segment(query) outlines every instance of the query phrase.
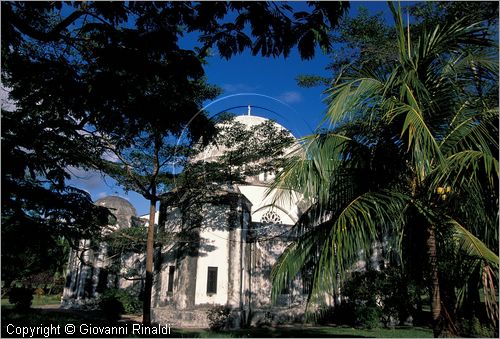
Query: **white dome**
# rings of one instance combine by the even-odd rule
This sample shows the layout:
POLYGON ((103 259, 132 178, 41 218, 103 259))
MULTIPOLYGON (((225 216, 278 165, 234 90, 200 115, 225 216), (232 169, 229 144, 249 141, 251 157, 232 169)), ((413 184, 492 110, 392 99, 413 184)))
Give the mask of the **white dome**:
MULTIPOLYGON (((220 145, 212 145, 214 144, 208 146, 200 153, 195 156, 191 161, 195 162, 202 161, 215 161, 219 157, 223 155, 227 150, 226 146, 220 145)), ((261 117, 252 115, 241 115, 236 117, 230 122, 232 123, 236 122, 244 125, 246 130, 248 130, 252 127, 272 120, 266 118, 261 117)), ((279 130, 283 130, 289 133, 292 138, 294 136, 287 129, 278 123, 274 121, 272 121, 273 125, 279 130)), ((289 150, 285 150, 285 154, 289 153, 291 149, 289 150)), ((229 124, 227 123, 221 123, 224 124, 229 124)))
MULTIPOLYGON (((264 123, 264 122, 269 121, 269 119, 257 116, 249 115, 239 115, 234 118, 234 121, 241 123, 249 127, 264 123)), ((275 125, 281 127, 279 128, 285 129, 284 127, 275 122, 274 123, 275 125)))

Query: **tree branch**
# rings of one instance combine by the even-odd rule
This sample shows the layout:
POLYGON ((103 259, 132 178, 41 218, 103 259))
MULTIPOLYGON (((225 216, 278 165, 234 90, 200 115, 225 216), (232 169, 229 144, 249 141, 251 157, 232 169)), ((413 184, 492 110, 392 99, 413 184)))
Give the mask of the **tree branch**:
POLYGON ((42 32, 36 29, 31 26, 25 21, 16 15, 16 14, 9 5, 5 5, 7 6, 2 6, 2 10, 6 12, 6 16, 19 31, 24 34, 34 39, 46 42, 55 41, 61 38, 60 32, 66 28, 83 15, 88 14, 86 11, 80 10, 76 10, 69 15, 54 27, 51 31, 47 32, 42 32))

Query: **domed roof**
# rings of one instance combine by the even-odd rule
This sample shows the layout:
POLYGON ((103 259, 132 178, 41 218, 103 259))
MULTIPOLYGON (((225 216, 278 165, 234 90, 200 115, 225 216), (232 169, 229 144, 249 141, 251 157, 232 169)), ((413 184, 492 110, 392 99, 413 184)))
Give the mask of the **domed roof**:
MULTIPOLYGON (((270 120, 266 118, 253 115, 240 115, 234 117, 234 121, 241 123, 249 127, 263 123, 270 120)), ((276 125, 282 128, 284 128, 284 127, 273 121, 276 125)))
MULTIPOLYGON (((266 118, 253 115, 240 115, 233 118, 230 123, 222 123, 222 125, 226 124, 235 123, 239 123, 244 125, 246 130, 248 130, 254 126, 264 123, 268 121, 272 121, 273 125, 279 130, 283 130, 289 133, 293 137, 290 131, 278 123, 266 118)), ((218 157, 222 156, 227 150, 227 148, 221 145, 209 145, 200 153, 195 156, 191 161, 195 162, 200 161, 214 161, 218 157)), ((289 153, 286 149, 285 154, 289 153)))
POLYGON ((131 218, 136 215, 136 210, 130 202, 123 198, 116 196, 108 196, 97 200, 95 204, 101 206, 108 208, 113 215, 117 218, 117 224, 120 228, 129 227, 131 226, 131 218))

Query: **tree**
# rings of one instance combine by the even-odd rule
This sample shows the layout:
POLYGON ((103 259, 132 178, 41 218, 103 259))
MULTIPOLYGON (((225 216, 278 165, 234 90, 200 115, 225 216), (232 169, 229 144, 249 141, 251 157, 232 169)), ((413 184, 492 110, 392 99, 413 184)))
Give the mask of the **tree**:
MULTIPOLYGON (((154 120, 144 120, 141 133, 130 141, 130 146, 126 147, 116 143, 104 133, 94 132, 100 136, 101 142, 104 146, 118 161, 102 159, 102 164, 97 166, 108 175, 116 180, 125 190, 131 190, 140 194, 149 202, 149 217, 146 247, 146 273, 144 290, 143 323, 150 324, 151 299, 153 283, 153 269, 156 205, 162 195, 171 189, 171 183, 175 173, 172 172, 172 164, 184 158, 189 149, 188 145, 177 145, 176 140, 180 137, 179 132, 173 135, 170 130, 161 126, 161 117, 154 120)), ((178 99, 178 105, 184 100, 188 105, 193 104, 199 107, 204 100, 213 99, 218 93, 218 89, 207 85, 201 80, 197 87, 193 84, 193 98, 186 91, 183 99, 178 99)), ((198 114, 192 123, 210 126, 204 114, 198 114)), ((200 136, 190 136, 194 140, 198 140, 200 136)), ((209 128, 204 131, 209 136, 209 128)), ((168 111, 164 113, 174 113, 168 111)))
POLYGON ((225 113, 215 117, 216 135, 207 147, 199 144, 191 151, 191 158, 185 165, 185 169, 177 180, 178 188, 183 189, 194 189, 198 188, 205 189, 212 189, 212 184, 221 185, 243 184, 252 181, 254 177, 262 173, 275 173, 285 165, 285 150, 291 147, 295 139, 288 131, 280 127, 272 120, 267 120, 251 126, 246 125, 238 121, 232 113, 225 113), (205 158, 208 153, 209 158, 205 158))
MULTIPOLYGON (((310 2, 308 11, 295 11, 287 3, 246 2, 76 2, 72 3, 52 2, 2 2, 2 79, 17 107, 9 119, 9 140, 2 144, 4 152, 19 159, 13 168, 2 172, 5 196, 1 203, 6 215, 33 215, 35 208, 42 209, 37 225, 43 228, 49 206, 57 214, 50 220, 71 220, 82 226, 74 233, 82 237, 90 236, 99 227, 85 228, 97 222, 82 219, 82 214, 87 218, 99 212, 85 193, 66 186, 65 181, 69 176, 68 166, 99 169, 106 146, 119 151, 127 149, 155 128, 153 140, 156 156, 160 151, 162 142, 158 135, 177 134, 187 127, 193 140, 210 132, 202 114, 196 123, 188 124, 200 110, 200 101, 193 100, 199 93, 204 59, 214 46, 225 59, 250 47, 254 55, 272 56, 287 55, 296 44, 303 58, 312 58, 317 44, 326 50, 331 46, 327 33, 349 6, 345 3, 310 2), (199 33, 199 45, 191 50, 180 48, 180 41, 185 33, 199 33), (46 181, 53 181, 54 189, 43 191, 52 195, 34 201, 46 181), (22 141, 31 128, 37 132, 27 136, 32 144, 22 141), (109 141, 108 146, 100 144, 103 135, 109 141), (32 169, 28 177, 25 169, 32 169)), ((150 190, 147 194, 154 201, 156 195, 150 190)), ((3 112, 3 124, 9 114, 3 112)), ((159 169, 153 168, 153 178, 159 169)))
MULTIPOLYGON (((419 255, 427 260, 425 279, 429 284, 434 335, 440 335, 444 321, 453 328, 449 315, 453 310, 442 308, 441 297, 449 292, 441 282, 447 271, 445 250, 468 260, 462 273, 463 281, 470 281, 476 272, 480 275, 489 317, 496 323, 498 316, 498 305, 495 293, 498 274, 498 257, 494 250, 498 243, 497 223, 498 185, 498 107, 490 102, 474 84, 480 71, 482 85, 494 88, 498 85, 497 55, 482 54, 478 47, 492 45, 487 30, 479 25, 468 25, 461 21, 436 25, 431 29, 422 31, 415 37, 404 27, 401 13, 389 3, 395 22, 397 41, 396 59, 380 65, 365 65, 361 69, 352 68, 341 76, 329 91, 327 119, 333 129, 304 138, 305 154, 295 157, 277 178, 274 187, 285 187, 302 193, 312 204, 294 227, 301 237, 286 249, 273 269, 273 295, 277 294, 305 265, 314 267, 312 290, 309 299, 318 301, 331 286, 335 287, 345 278, 346 270, 359 258, 361 249, 369 255, 373 242, 386 233, 393 241, 392 246, 404 262, 408 262, 407 249, 401 247, 401 241, 412 234, 418 234, 420 241, 413 244, 427 250, 419 255)), ((458 292, 468 288, 465 282, 458 292)))
POLYGON ((356 17, 346 16, 342 17, 338 30, 331 32, 331 39, 334 44, 334 49, 329 54, 331 61, 325 69, 328 74, 327 76, 313 75, 298 75, 296 79, 299 86, 306 87, 323 86, 327 87, 344 71, 349 71, 350 67, 345 67, 348 65, 357 67, 361 67, 366 64, 379 64, 382 62, 396 58, 394 52, 395 48, 395 33, 394 28, 390 26, 385 22, 382 11, 370 16, 367 8, 360 6, 358 9, 358 13, 356 17))
POLYGON ((93 141, 71 129, 74 120, 47 116, 44 108, 40 106, 40 111, 36 113, 28 109, 18 109, 14 111, 7 111, 2 108, 2 246, 2 280, 7 288, 14 280, 49 271, 55 274, 61 271, 59 258, 65 257, 65 246, 61 236, 73 247, 77 247, 77 240, 81 237, 88 237, 99 231, 100 227, 107 223, 109 213, 106 209, 94 205, 89 194, 81 189, 65 185, 71 166, 89 167, 89 161, 83 160, 99 155, 99 148, 94 146, 93 141))
MULTIPOLYGON (((191 209, 200 201, 205 201, 213 189, 213 185, 244 183, 251 177, 263 172, 276 172, 284 163, 284 149, 290 146, 294 140, 289 132, 276 126, 271 120, 249 127, 234 120, 233 116, 226 114, 216 120, 215 127, 217 131, 215 139, 208 146, 208 150, 221 149, 218 158, 207 161, 199 157, 207 148, 201 140, 194 145, 179 143, 180 139, 169 135, 165 135, 151 126, 135 139, 131 148, 117 148, 103 136, 101 143, 108 146, 108 151, 115 160, 103 160, 102 169, 126 189, 139 193, 150 202, 150 210, 147 237, 146 241, 139 236, 121 232, 112 233, 107 240, 122 251, 124 247, 138 246, 139 251, 145 244, 146 254, 146 272, 144 294, 144 316, 149 313, 145 310, 150 310, 151 291, 154 275, 153 266, 154 248, 167 246, 183 241, 183 234, 166 234, 155 227, 156 204, 164 194, 175 188, 179 192, 185 193, 183 199, 191 209), (173 168, 174 163, 176 168, 185 168, 178 174, 173 168)), ((218 91, 207 91, 207 93, 215 93, 218 91)))
MULTIPOLYGON (((296 78, 299 85, 304 87, 323 86, 328 87, 341 73, 353 68, 360 68, 367 64, 375 65, 397 58, 396 49, 396 36, 395 27, 386 22, 381 11, 371 15, 366 7, 358 6, 358 13, 355 17, 347 16, 342 16, 337 30, 331 32, 331 39, 334 47, 329 55, 332 60, 325 69, 328 73, 328 76, 314 75, 300 75, 296 78), (346 69, 346 65, 352 66, 346 69)), ((463 2, 449 1, 447 2, 421 2, 405 5, 406 12, 412 15, 413 23, 410 29, 411 33, 416 36, 421 31, 433 27, 436 22, 445 23, 452 23, 460 19, 469 24, 481 22, 490 30, 496 30, 498 26, 498 5, 494 2, 463 2)))

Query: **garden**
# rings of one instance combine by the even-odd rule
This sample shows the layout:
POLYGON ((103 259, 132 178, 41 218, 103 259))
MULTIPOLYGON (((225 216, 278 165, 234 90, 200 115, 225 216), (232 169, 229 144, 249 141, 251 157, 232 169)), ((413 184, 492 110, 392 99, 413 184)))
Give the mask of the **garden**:
MULTIPOLYGON (((302 319, 287 324, 270 318, 250 328, 229 329, 231 309, 219 305, 207 310, 210 329, 172 329, 171 337, 499 337, 499 302, 499 171, 498 2, 411 2, 407 3, 307 2, 40 2, 5 1, 1 3, 2 29, 2 229, 2 337, 18 335, 12 328, 92 324, 96 326, 152 327, 152 299, 161 249, 174 242, 189 248, 194 239, 178 239, 156 223, 157 205, 166 194, 183 190, 195 193, 176 202, 189 210, 193 201, 205 202, 197 183, 230 187, 248 184, 255 174, 274 172, 269 188, 278 192, 274 201, 300 195, 299 215, 286 235, 290 240, 273 266, 269 278, 271 303, 300 278, 309 310, 302 319), (248 104, 227 105, 221 112, 210 111, 210 105, 265 88, 253 96, 270 98, 300 116, 293 122, 301 127, 316 125, 300 135, 294 149, 281 159, 266 147, 261 154, 252 154, 260 143, 238 132, 233 137, 246 152, 229 151, 219 161, 196 168, 189 159, 220 134, 220 118, 248 104), (109 257, 121 263, 121 254, 134 249, 144 262, 144 269, 129 271, 101 266, 88 270, 100 275, 104 284, 74 281, 99 295, 90 309, 60 309, 59 304, 72 269, 67 262, 89 263, 86 252, 101 241, 109 241, 109 257), (100 197, 118 192, 139 202, 147 214, 138 227, 117 233, 111 228, 118 221, 111 210, 95 203, 100 197), (278 60, 287 68, 262 81, 267 71, 256 71, 257 60, 269 65, 278 60), (139 296, 118 288, 119 278, 134 280, 140 288, 139 296), (90 172, 97 181, 81 183, 90 172), (237 72, 227 70, 234 60, 237 72)), ((217 291, 215 267, 210 293, 217 291)), ((264 107, 266 114, 277 113, 264 107)))

